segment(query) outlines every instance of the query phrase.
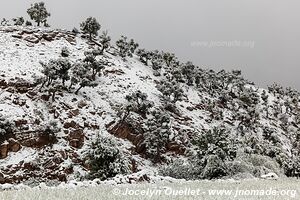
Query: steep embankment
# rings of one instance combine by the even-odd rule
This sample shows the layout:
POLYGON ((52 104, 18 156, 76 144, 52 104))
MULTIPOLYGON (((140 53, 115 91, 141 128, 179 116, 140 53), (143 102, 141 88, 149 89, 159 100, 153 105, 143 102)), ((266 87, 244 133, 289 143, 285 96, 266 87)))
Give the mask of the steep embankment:
MULTIPOLYGON (((260 175, 279 168, 287 170, 284 163, 280 163, 281 155, 284 162, 289 162, 292 158, 292 148, 299 150, 297 146, 299 130, 299 95, 279 91, 275 86, 273 92, 256 88, 240 77, 238 73, 216 72, 205 70, 194 71, 194 77, 184 77, 184 70, 170 71, 164 63, 159 77, 151 67, 143 64, 136 55, 125 60, 118 56, 113 46, 104 55, 97 57, 106 64, 101 76, 96 78, 97 87, 84 87, 77 95, 67 90, 57 91, 54 101, 46 88, 39 89, 41 85, 37 83, 38 77, 43 76, 40 61, 46 62, 61 57, 61 47, 67 47, 70 52, 69 60, 74 63, 85 58, 84 52, 98 47, 94 43, 88 42, 82 35, 60 30, 43 30, 13 27, 0 27, 0 112, 3 117, 14 124, 14 131, 10 136, 6 136, 0 147, 0 183, 14 183, 27 181, 33 178, 37 180, 55 180, 64 181, 83 178, 89 171, 86 154, 91 143, 100 135, 112 135, 117 136, 118 146, 130 160, 130 173, 139 173, 127 182, 150 179, 142 172, 157 171, 157 165, 153 165, 149 160, 153 160, 147 153, 147 145, 144 141, 147 116, 139 116, 138 112, 131 114, 131 118, 121 121, 119 113, 128 102, 125 97, 139 90, 147 95, 147 99, 153 102, 154 108, 159 108, 170 117, 167 140, 162 144, 165 148, 160 152, 164 155, 158 163, 168 163, 176 157, 193 158, 193 154, 203 155, 200 151, 210 152, 210 155, 219 155, 217 150, 222 150, 226 161, 235 166, 242 162, 244 168, 235 172, 217 172, 221 175, 245 173, 260 175), (182 89, 181 97, 170 106, 166 106, 166 96, 176 95, 172 93, 164 95, 161 91, 162 80, 168 80, 169 75, 177 80, 178 71, 182 77, 176 84, 182 89), (216 141, 209 141, 207 147, 200 146, 205 140, 197 138, 212 129, 212 137, 222 136, 222 133, 214 132, 214 127, 224 127, 231 133, 227 136, 237 140, 223 141, 231 143, 224 148, 216 141), (261 163, 252 164, 248 155, 263 155, 271 159, 270 166, 275 159, 281 167, 265 166, 261 163), (224 150, 228 147, 235 151, 232 159, 230 150, 224 150), (186 79, 194 80, 188 85, 186 79)), ((219 177, 208 171, 207 165, 202 168, 201 177, 219 177)), ((162 174, 180 177, 181 169, 176 172, 167 170, 162 174)), ((186 177, 195 176, 194 172, 186 177)), ((217 164, 217 168, 222 168, 217 164)))

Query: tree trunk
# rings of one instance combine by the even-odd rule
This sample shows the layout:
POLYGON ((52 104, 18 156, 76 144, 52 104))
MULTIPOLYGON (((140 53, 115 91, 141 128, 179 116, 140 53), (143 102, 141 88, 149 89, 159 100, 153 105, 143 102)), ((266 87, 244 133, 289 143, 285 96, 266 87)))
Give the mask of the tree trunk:
POLYGON ((40 92, 42 89, 45 85, 47 81, 47 80, 43 82, 39 90, 40 92))
POLYGON ((53 91, 52 94, 52 100, 54 103, 55 99, 55 95, 56 91, 53 91))
POLYGON ((69 85, 68 90, 72 90, 71 89, 73 85, 71 81, 70 87, 69 85))
POLYGON ((80 90, 81 88, 82 90, 83 86, 81 86, 76 90, 75 94, 77 95, 80 90))

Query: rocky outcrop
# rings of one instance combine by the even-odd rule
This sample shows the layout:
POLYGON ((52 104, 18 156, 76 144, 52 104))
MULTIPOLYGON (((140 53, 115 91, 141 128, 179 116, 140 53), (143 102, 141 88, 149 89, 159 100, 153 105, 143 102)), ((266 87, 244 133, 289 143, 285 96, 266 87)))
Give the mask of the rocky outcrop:
POLYGON ((40 42, 40 39, 35 36, 31 35, 29 35, 25 37, 24 40, 31 43, 36 44, 40 42))
MULTIPOLYGON (((54 30, 44 31, 36 29, 27 29, 27 28, 22 30, 17 33, 12 35, 12 37, 17 39, 21 39, 28 42, 27 46, 31 46, 42 42, 51 42, 55 40, 65 39, 67 41, 72 45, 76 45, 76 36, 73 32, 61 30, 54 30)), ((11 27, 6 27, 4 31, 7 32, 14 32, 18 31, 18 29, 10 28, 11 27)))
POLYGON ((85 137, 83 130, 84 129, 78 129, 70 131, 68 135, 69 145, 75 148, 81 148, 83 146, 85 137))
POLYGON ((5 142, 1 144, 0 147, 0 159, 3 159, 7 157, 8 153, 8 144, 9 143, 5 142))
POLYGON ((0 159, 4 159, 8 156, 9 152, 18 152, 21 148, 21 144, 19 142, 12 138, 8 139, 8 141, 4 141, 0 146, 0 159))
POLYGON ((11 152, 18 152, 21 148, 21 144, 16 140, 12 138, 11 137, 8 141, 9 145, 8 143, 8 151, 11 152))

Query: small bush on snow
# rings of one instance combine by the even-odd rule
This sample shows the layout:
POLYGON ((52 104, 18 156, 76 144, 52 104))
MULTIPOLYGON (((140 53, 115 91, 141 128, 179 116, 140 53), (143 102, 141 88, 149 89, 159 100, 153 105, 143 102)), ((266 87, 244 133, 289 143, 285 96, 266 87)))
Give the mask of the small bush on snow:
POLYGON ((159 174, 160 174, 163 176, 167 176, 178 179, 182 179, 191 180, 195 178, 194 176, 194 172, 193 168, 190 164, 189 162, 186 162, 182 159, 175 159, 173 162, 168 165, 166 165, 162 166, 159 170, 159 174))

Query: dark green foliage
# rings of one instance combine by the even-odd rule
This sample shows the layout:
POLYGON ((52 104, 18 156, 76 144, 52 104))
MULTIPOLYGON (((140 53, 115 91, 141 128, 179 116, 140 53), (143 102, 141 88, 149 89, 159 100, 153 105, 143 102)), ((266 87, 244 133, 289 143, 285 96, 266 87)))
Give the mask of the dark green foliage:
POLYGON ((109 36, 108 35, 108 31, 105 31, 100 35, 99 40, 100 38, 100 42, 102 46, 100 51, 100 55, 102 55, 106 49, 108 49, 110 46, 111 37, 109 36))
POLYGON ((171 124, 170 116, 162 111, 158 110, 151 112, 152 116, 152 117, 146 121, 143 145, 145 146, 146 150, 146 156, 152 160, 154 162, 160 162, 162 159, 162 155, 166 150, 166 146, 169 141, 169 137, 171 133, 171 127, 170 122, 171 124))
POLYGON ((164 52, 163 51, 162 57, 164 61, 167 66, 167 67, 171 67, 171 65, 175 63, 177 60, 177 59, 174 53, 164 52))
POLYGON ((164 62, 162 58, 162 54, 157 50, 149 52, 152 66, 153 70, 158 70, 162 68, 163 62, 164 62))
POLYGON ((129 103, 127 107, 127 111, 128 110, 135 112, 139 114, 145 118, 148 113, 150 108, 154 106, 154 103, 150 101, 147 100, 147 94, 143 93, 142 92, 138 90, 138 91, 131 93, 133 94, 128 95, 125 97, 126 99, 129 103))
POLYGON ((63 47, 61 51, 61 56, 64 57, 69 57, 70 53, 67 47, 63 47))
POLYGON ((98 55, 98 52, 94 50, 93 52, 85 52, 85 56, 86 56, 83 61, 85 65, 86 68, 91 70, 92 72, 92 77, 94 81, 96 78, 96 74, 101 72, 102 69, 104 69, 104 64, 102 60, 98 61, 96 59, 96 55, 98 55))
POLYGON ((85 34, 89 34, 89 39, 92 40, 93 38, 93 36, 97 36, 98 35, 98 31, 101 29, 101 25, 99 23, 95 18, 91 17, 90 17, 85 20, 85 21, 80 24, 81 29, 85 34))
POLYGON ((178 101, 182 100, 184 93, 182 89, 179 84, 174 81, 170 82, 171 81, 162 81, 157 87, 159 91, 163 94, 164 100, 171 103, 176 103, 178 101))
POLYGON ((94 87, 97 85, 93 80, 92 76, 90 73, 90 69, 87 64, 81 63, 75 63, 72 69, 72 74, 71 83, 69 87, 70 90, 73 86, 78 84, 79 85, 76 91, 75 90, 75 94, 79 94, 78 93, 82 88, 87 87, 94 87))
POLYGON ((88 178, 93 179, 98 178, 101 180, 105 180, 113 177, 119 174, 125 174, 129 173, 129 169, 130 165, 128 160, 119 148, 119 144, 112 138, 103 136, 98 136, 97 140, 91 144, 88 153, 87 157, 88 159, 88 163, 90 167, 90 173, 88 178))
POLYGON ((119 49, 119 55, 123 58, 128 57, 126 56, 131 57, 132 57, 135 51, 138 47, 139 45, 132 39, 131 38, 128 42, 126 36, 121 36, 121 40, 120 38, 117 42, 116 40, 116 45, 119 49))
POLYGON ((149 52, 144 49, 140 49, 137 51, 137 55, 139 56, 140 61, 146 65, 147 66, 148 66, 148 62, 152 57, 151 52, 149 52))
POLYGON ((69 72, 70 67, 71 69, 71 64, 69 60, 60 58, 60 59, 53 60, 55 59, 50 60, 48 63, 42 63, 41 61, 41 64, 43 68, 42 72, 45 76, 45 80, 41 88, 46 85, 49 86, 55 81, 59 79, 61 79, 63 86, 64 86, 66 81, 70 79, 69 72))
POLYGON ((72 30, 72 34, 73 33, 76 35, 80 33, 80 32, 75 26, 72 30))
POLYGON ((230 131, 223 126, 218 126, 220 127, 215 127, 211 130, 209 130, 205 133, 202 134, 196 139, 194 144, 197 146, 198 150, 197 152, 199 157, 204 157, 207 155, 215 155, 219 157, 220 159, 225 160, 230 160, 235 158, 236 157, 237 145, 238 145, 234 139, 230 137, 230 131))
POLYGON ((26 21, 25 24, 25 26, 32 26, 32 22, 28 21, 26 21))
POLYGON ((44 2, 40 2, 38 3, 34 3, 27 11, 27 12, 30 17, 32 21, 33 19, 37 24, 37 26, 40 26, 41 23, 44 23, 44 25, 47 25, 47 18, 50 17, 50 13, 47 10, 44 2))
POLYGON ((1 25, 4 26, 8 25, 9 21, 5 18, 3 18, 1 22, 1 25))
POLYGON ((185 79, 187 84, 191 86, 191 84, 192 86, 194 82, 195 70, 195 66, 192 62, 188 62, 184 64, 183 65, 181 69, 181 72, 185 79))
POLYGON ((12 123, 6 118, 2 115, 0 113, 0 144, 5 140, 12 136, 13 132, 13 127, 14 127, 12 123))
POLYGON ((17 17, 19 18, 15 18, 13 19, 14 25, 18 26, 22 26, 23 25, 25 21, 23 17, 17 17))
POLYGON ((237 154, 238 146, 238 142, 230 135, 230 131, 223 126, 215 127, 213 129, 206 132, 200 135, 194 142, 194 144, 197 148, 197 156, 196 162, 198 163, 199 169, 198 175, 202 178, 216 178, 221 177, 227 175, 227 170, 224 164, 225 161, 231 161, 235 159, 237 154))

